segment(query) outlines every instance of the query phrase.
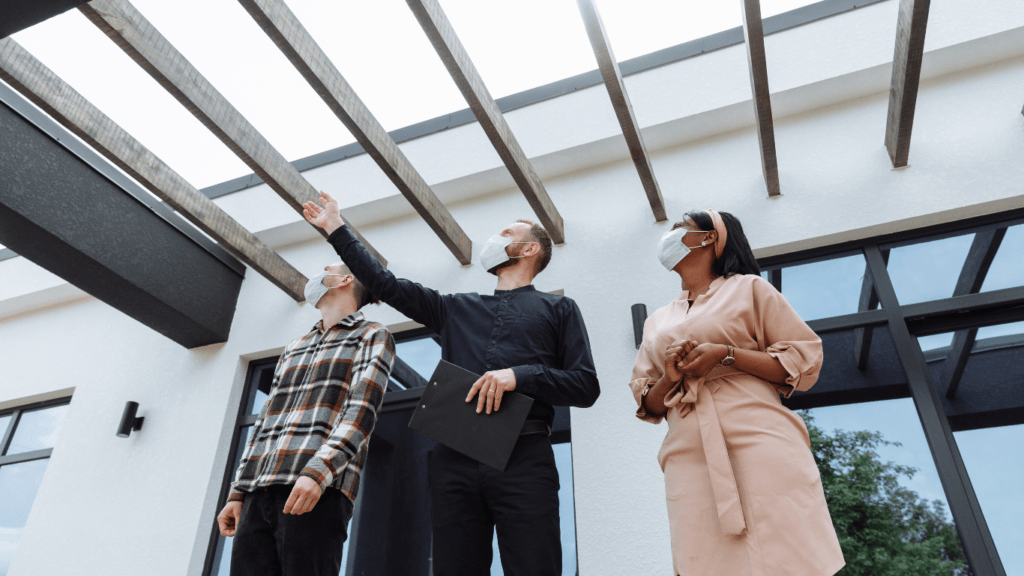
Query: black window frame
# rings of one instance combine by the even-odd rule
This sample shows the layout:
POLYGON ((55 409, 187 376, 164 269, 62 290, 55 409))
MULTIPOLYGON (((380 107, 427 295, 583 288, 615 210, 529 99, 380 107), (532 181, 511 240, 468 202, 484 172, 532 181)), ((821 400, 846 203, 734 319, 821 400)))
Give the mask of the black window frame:
POLYGON ((50 458, 53 448, 48 448, 12 455, 6 455, 23 413, 41 409, 70 404, 71 396, 63 397, 16 406, 0 410, 0 417, 14 415, 0 439, 0 467, 8 465, 50 458))
MULTIPOLYGON (((972 289, 946 298, 910 304, 899 304, 887 267, 889 252, 894 248, 970 234, 991 233, 1024 223, 1024 208, 761 258, 757 262, 779 292, 784 288, 785 268, 860 254, 865 259, 865 277, 862 289, 860 312, 807 321, 808 325, 819 335, 853 329, 869 335, 876 328, 888 328, 907 382, 906 391, 870 390, 854 399, 819 397, 807 392, 783 401, 792 410, 908 397, 912 398, 972 572, 975 576, 1006 575, 952 432, 1024 424, 1024 403, 1013 405, 993 417, 991 412, 972 418, 969 413, 951 420, 944 407, 944 400, 955 398, 958 374, 943 391, 928 368, 929 361, 936 362, 944 351, 923 352, 917 337, 1024 321, 1024 286, 980 292, 984 277, 997 251, 971 250, 961 268, 961 279, 971 272, 981 275, 972 289)), ((985 347, 964 350, 962 358, 985 351, 985 347)), ((1012 346, 1024 348, 1024 338, 1010 338, 1012 346)), ((945 359, 953 358, 954 345, 945 359)))
MULTIPOLYGON (((250 361, 248 366, 243 389, 237 412, 228 455, 228 464, 223 475, 216 508, 216 515, 226 506, 229 490, 237 469, 236 461, 241 456, 239 443, 244 429, 255 424, 259 411, 253 405, 261 376, 269 371, 271 379, 280 356, 274 356, 250 361), (257 414, 250 413, 255 409, 257 414)), ((219 541, 220 534, 216 519, 214 519, 211 535, 208 543, 202 575, 210 576, 214 567, 218 562, 219 556, 223 551, 219 541)))
MULTIPOLYGON (((6 466, 41 460, 47 460, 52 456, 53 447, 12 455, 6 455, 23 413, 70 404, 72 395, 20 405, 0 410, 0 417, 13 415, 0 439, 0 469, 6 466)), ((32 505, 34 506, 34 497, 32 505)))

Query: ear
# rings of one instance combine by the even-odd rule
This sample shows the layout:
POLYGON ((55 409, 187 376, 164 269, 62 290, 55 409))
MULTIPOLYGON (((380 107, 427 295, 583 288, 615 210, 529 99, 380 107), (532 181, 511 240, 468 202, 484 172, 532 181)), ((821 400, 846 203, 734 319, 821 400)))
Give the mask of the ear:
POLYGON ((718 235, 716 230, 712 230, 708 232, 705 238, 700 245, 705 246, 713 245, 717 240, 718 235))
POLYGON ((540 253, 541 250, 539 242, 533 242, 531 241, 526 247, 522 254, 522 256, 526 257, 535 255, 540 253))
POLYGON ((353 283, 355 279, 353 274, 348 274, 341 277, 338 287, 344 287, 349 285, 353 283))

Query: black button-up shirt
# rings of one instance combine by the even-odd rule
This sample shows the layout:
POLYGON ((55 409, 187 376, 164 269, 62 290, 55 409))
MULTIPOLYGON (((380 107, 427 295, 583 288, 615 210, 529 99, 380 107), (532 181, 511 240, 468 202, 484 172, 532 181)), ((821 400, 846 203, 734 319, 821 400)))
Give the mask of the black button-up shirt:
POLYGON ((553 405, 588 407, 594 404, 600 392, 587 332, 580 310, 571 298, 539 292, 531 285, 511 290, 496 290, 492 296, 473 293, 443 294, 414 282, 396 277, 380 265, 356 239, 345 225, 330 234, 328 240, 351 271, 371 293, 411 319, 440 334, 442 359, 475 373, 511 368, 516 376, 516 391, 536 398, 529 419, 542 419, 552 425, 554 414, 553 405))

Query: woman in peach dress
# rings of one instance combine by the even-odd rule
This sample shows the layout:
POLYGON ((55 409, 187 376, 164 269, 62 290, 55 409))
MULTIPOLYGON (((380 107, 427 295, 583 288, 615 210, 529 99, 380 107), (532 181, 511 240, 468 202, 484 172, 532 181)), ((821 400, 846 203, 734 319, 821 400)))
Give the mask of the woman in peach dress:
POLYGON ((822 364, 822 341, 797 315, 782 295, 763 279, 737 218, 711 210, 691 212, 662 238, 658 254, 664 266, 682 278, 682 294, 647 318, 630 385, 639 407, 636 416, 652 424, 668 419, 668 432, 658 456, 665 478, 674 571, 681 576, 831 576, 845 565, 829 513, 803 419, 783 406, 778 395, 811 388, 822 364))

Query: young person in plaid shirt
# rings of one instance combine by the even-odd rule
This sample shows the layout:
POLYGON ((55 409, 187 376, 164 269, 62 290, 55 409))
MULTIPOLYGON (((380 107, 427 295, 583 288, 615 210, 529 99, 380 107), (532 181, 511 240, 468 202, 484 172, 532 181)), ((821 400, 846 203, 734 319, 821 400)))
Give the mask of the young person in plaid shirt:
POLYGON ((367 451, 367 443, 383 400, 395 354, 394 339, 380 323, 367 321, 359 310, 375 299, 343 264, 328 265, 324 272, 310 279, 305 289, 306 301, 320 310, 323 319, 306 335, 289 343, 277 364, 269 396, 259 414, 239 466, 228 502, 217 518, 221 534, 234 538, 231 561, 231 575, 337 576, 341 567, 342 551, 367 451))

